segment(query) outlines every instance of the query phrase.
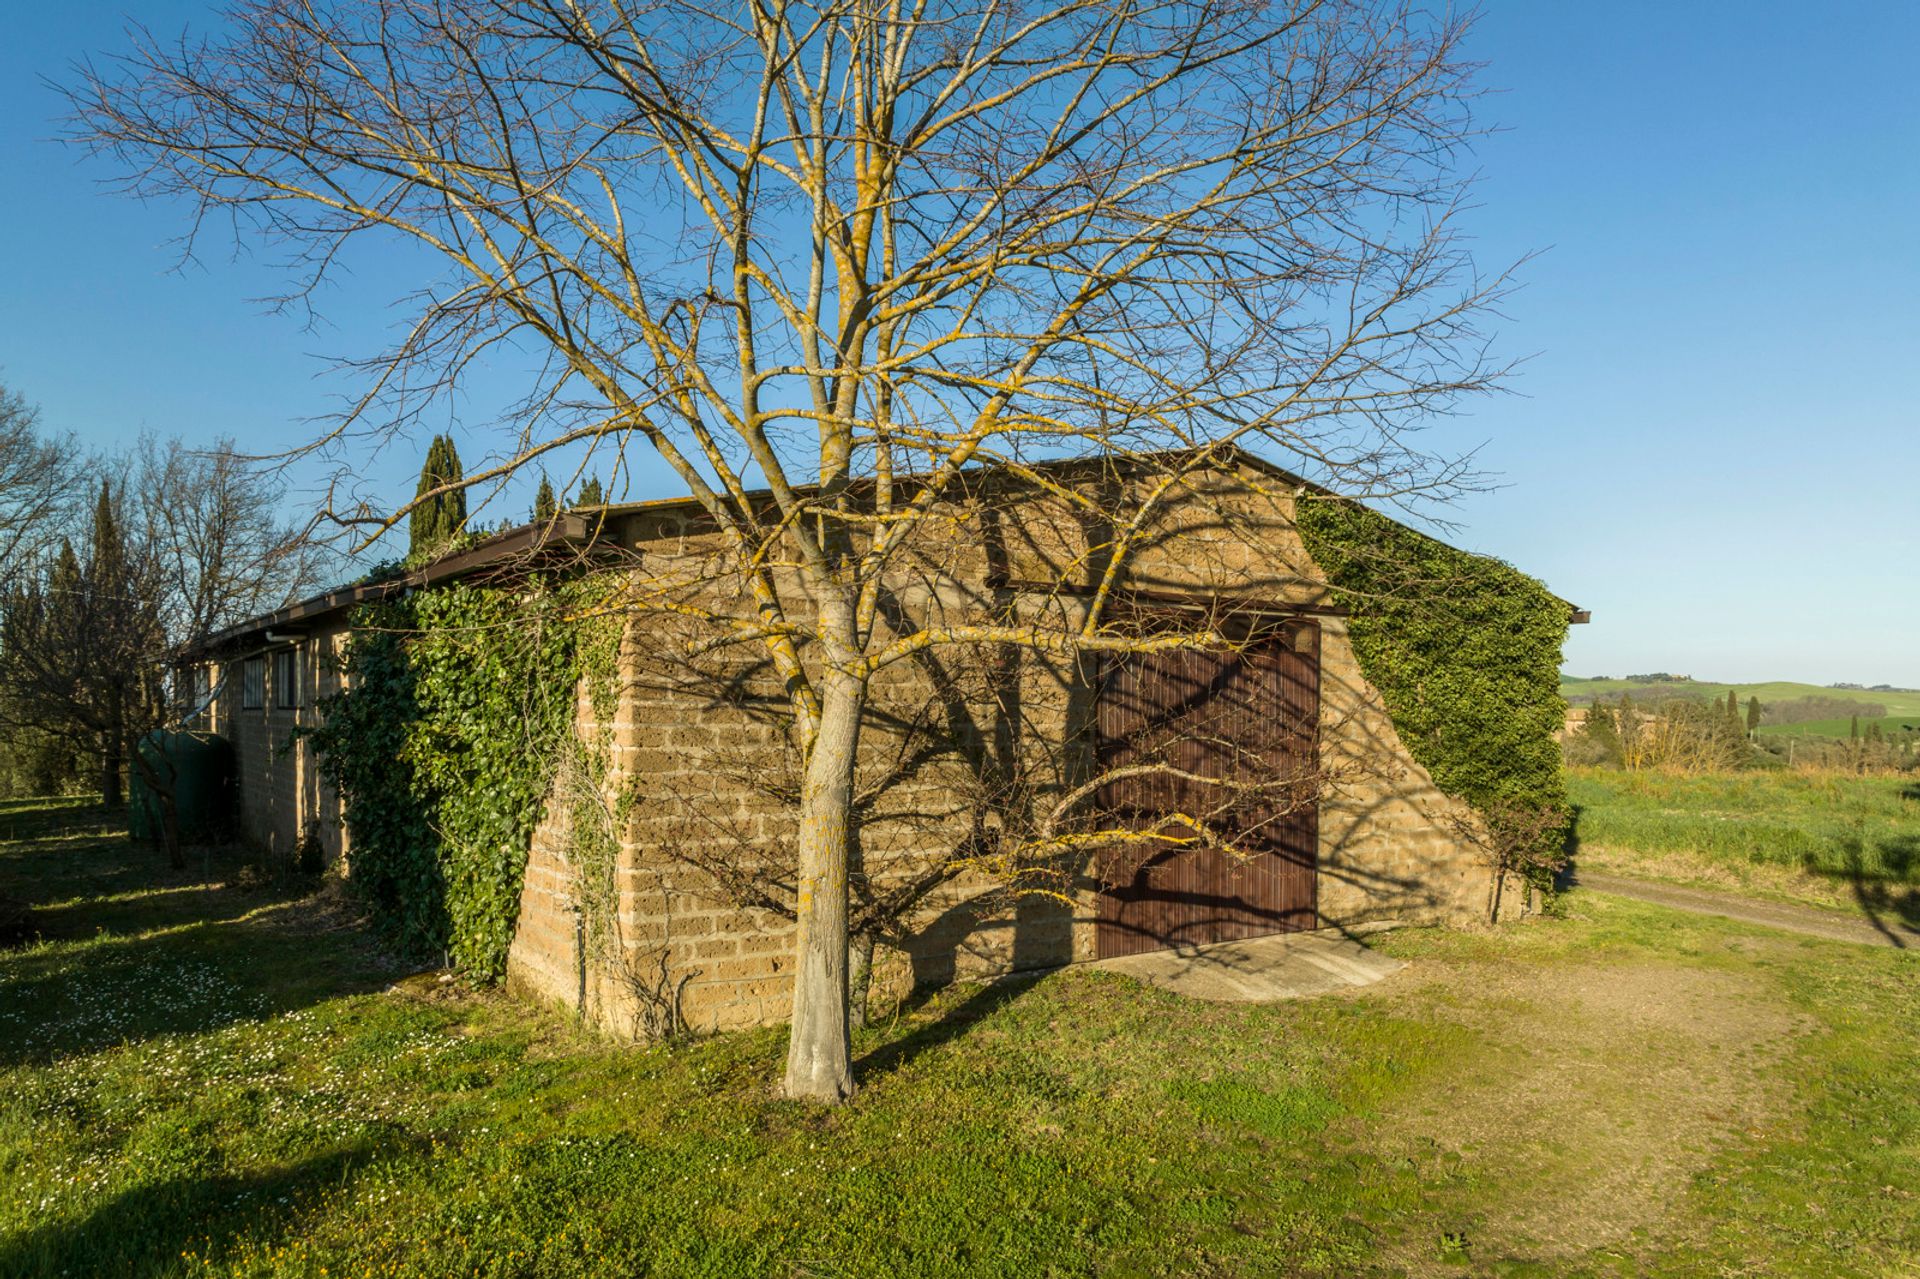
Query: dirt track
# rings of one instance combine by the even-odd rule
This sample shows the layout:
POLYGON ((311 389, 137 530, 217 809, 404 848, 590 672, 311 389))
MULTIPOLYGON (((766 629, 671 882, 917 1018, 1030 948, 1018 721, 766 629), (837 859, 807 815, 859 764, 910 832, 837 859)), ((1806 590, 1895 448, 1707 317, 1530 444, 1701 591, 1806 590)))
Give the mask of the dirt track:
POLYGON ((1920 948, 1920 933, 1900 919, 1889 917, 1852 917, 1817 909, 1590 871, 1575 873, 1572 886, 1613 894, 1695 913, 1716 915, 1744 922, 1836 940, 1898 948, 1920 948))

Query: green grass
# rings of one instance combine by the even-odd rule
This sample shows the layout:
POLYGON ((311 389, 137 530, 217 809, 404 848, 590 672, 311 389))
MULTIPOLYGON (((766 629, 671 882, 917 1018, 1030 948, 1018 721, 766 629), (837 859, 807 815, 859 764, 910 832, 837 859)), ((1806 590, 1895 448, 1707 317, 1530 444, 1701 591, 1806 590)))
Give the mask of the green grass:
POLYGON ((1617 697, 1624 692, 1639 697, 1679 692, 1723 701, 1729 689, 1735 692, 1743 709, 1749 697, 1758 697, 1762 703, 1786 701, 1809 696, 1820 696, 1866 703, 1877 703, 1886 707, 1888 716, 1920 717, 1920 692, 1884 692, 1834 689, 1799 682, 1728 683, 1705 681, 1680 684, 1634 682, 1621 679, 1577 679, 1562 677, 1561 694, 1567 698, 1617 697))
POLYGON ((774 1095, 785 1039, 776 1029, 650 1049, 605 1042, 551 1014, 426 974, 408 976, 297 882, 247 886, 237 864, 212 856, 179 876, 109 834, 96 809, 0 808, 0 892, 32 904, 45 939, 0 956, 0 1275, 945 1276, 949 1275, 1904 1274, 1920 1259, 1920 1209, 1904 1188, 1920 1151, 1920 1033, 1913 956, 1775 936, 1575 892, 1571 918, 1493 933, 1426 930, 1387 935, 1408 973, 1348 997, 1266 1006, 1200 1004, 1088 969, 920 998, 857 1039, 860 1095, 837 1111, 784 1102, 774 1095), (1691 1004, 1629 1034, 1622 1019, 1679 993, 1741 1020, 1700 1036, 1691 1004), (1619 990, 1644 992, 1626 1013, 1608 1013, 1619 990))
MULTIPOLYGON (((1855 727, 1855 721, 1850 717, 1785 724, 1763 725, 1758 731, 1763 735, 1786 736, 1815 736, 1833 738, 1849 738, 1855 727)), ((1920 740, 1920 715, 1889 715, 1882 717, 1860 719, 1857 726, 1863 737, 1870 726, 1878 725, 1888 741, 1895 744, 1910 740, 1920 740)))
POLYGON ((1920 778, 1761 770, 1713 775, 1677 775, 1595 768, 1568 769, 1569 796, 1578 809, 1579 865, 1683 882, 1734 887, 1759 894, 1878 916, 1892 912, 1911 926, 1920 926, 1920 778))
POLYGON ((1804 773, 1774 770, 1705 775, 1684 775, 1579 767, 1568 772, 1569 796, 1579 810, 1578 834, 1580 843, 1629 848, 1644 853, 1694 853, 1728 861, 1791 867, 1838 880, 1863 880, 1904 885, 1920 883, 1920 779, 1804 773))

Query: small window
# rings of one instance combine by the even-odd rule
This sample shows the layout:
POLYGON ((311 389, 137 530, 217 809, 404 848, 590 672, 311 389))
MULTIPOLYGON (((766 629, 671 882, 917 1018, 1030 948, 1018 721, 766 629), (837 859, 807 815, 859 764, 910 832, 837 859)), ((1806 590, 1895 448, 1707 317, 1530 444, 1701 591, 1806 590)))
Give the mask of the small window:
POLYGON ((274 667, 273 676, 275 704, 278 708, 294 708, 300 706, 300 692, 298 655, 296 650, 288 648, 274 653, 274 667))
POLYGON ((206 665, 200 665, 181 673, 175 682, 181 702, 181 712, 186 715, 193 715, 206 703, 210 690, 211 668, 206 665))
POLYGON ((241 709, 259 709, 264 707, 265 662, 263 658, 246 658, 241 665, 241 709))

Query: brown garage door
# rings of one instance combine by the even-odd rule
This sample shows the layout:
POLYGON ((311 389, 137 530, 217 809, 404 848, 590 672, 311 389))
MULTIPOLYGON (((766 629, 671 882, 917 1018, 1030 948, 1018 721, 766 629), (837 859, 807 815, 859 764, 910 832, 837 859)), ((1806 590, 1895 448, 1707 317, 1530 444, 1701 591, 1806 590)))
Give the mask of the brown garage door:
POLYGON ((1097 869, 1102 880, 1097 946, 1101 958, 1315 927, 1316 789, 1313 783, 1318 715, 1318 628, 1296 622, 1240 653, 1175 651, 1134 655, 1112 662, 1102 677, 1097 716, 1097 755, 1102 770, 1145 769, 1102 785, 1099 806, 1113 823, 1134 829, 1185 832, 1165 819, 1176 812, 1200 816, 1234 848, 1164 840, 1130 841, 1106 851, 1097 869))

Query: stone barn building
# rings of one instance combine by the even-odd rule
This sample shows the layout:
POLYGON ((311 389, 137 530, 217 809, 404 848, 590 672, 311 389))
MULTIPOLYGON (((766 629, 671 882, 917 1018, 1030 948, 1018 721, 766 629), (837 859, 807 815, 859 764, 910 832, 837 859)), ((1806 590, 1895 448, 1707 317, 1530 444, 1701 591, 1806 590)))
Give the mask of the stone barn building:
MULTIPOLYGON (((875 985, 883 990, 1065 964, 1134 951, 1378 920, 1465 921, 1485 914, 1488 882, 1466 806, 1442 793, 1402 742, 1349 644, 1349 621, 1295 528, 1296 503, 1327 496, 1252 456, 1237 453, 1194 477, 1128 563, 1123 604, 1150 625, 1204 617, 1241 640, 1220 653, 1178 649, 1117 659, 1035 654, 934 665, 902 661, 880 674, 862 743, 861 906, 877 942, 875 985), (1205 775, 1227 756, 1303 779, 1292 803, 1271 804, 1239 849, 1144 844, 1040 867, 995 862, 980 835, 1014 807, 1031 816, 1139 750, 1143 734, 1184 740, 1183 771, 1205 775)), ((694 670, 672 658, 684 633, 678 613, 627 607, 614 689, 577 688, 573 756, 596 751, 597 769, 558 763, 545 817, 530 840, 507 972, 511 989, 571 1006, 615 1033, 726 1029, 782 1020, 789 1014, 792 924, 781 911, 794 819, 782 789, 794 766, 777 684, 749 661, 694 670), (582 864, 581 813, 608 814, 612 866, 582 864), (607 802, 581 809, 583 783, 607 802)), ((565 512, 550 525, 508 531, 397 579, 343 588, 234 628, 206 645, 195 673, 204 726, 231 739, 238 755, 240 833, 255 845, 288 855, 309 842, 351 876, 353 843, 299 727, 317 723, 316 701, 338 688, 352 609, 366 601, 559 559, 607 580, 611 599, 661 598, 661 581, 692 592, 730 589, 706 569, 717 538, 691 499, 565 512)), ((903 632, 939 619, 984 616, 1071 619, 1090 594, 1085 515, 1028 490, 953 514, 952 531, 903 571, 886 624, 903 632)), ((1191 803, 1177 781, 1147 777, 1100 787, 1095 805, 1114 812, 1191 803)), ((1064 462, 1052 468, 1058 483, 1097 482, 1064 462)))

